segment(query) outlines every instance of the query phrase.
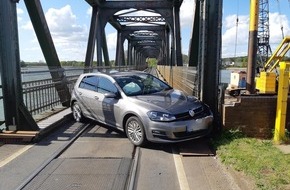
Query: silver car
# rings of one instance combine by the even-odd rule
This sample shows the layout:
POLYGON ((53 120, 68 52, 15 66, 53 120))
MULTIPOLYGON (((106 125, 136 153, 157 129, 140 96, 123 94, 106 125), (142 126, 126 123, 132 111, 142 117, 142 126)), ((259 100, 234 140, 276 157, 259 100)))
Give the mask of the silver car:
POLYGON ((78 79, 72 92, 71 107, 75 121, 81 121, 85 118, 89 118, 124 131, 131 142, 137 146, 143 146, 147 141, 156 142, 178 142, 200 137, 207 135, 210 131, 213 120, 213 116, 211 111, 208 106, 192 96, 186 96, 183 92, 174 89, 166 83, 152 75, 142 72, 115 72, 111 74, 95 73, 82 74, 78 79))

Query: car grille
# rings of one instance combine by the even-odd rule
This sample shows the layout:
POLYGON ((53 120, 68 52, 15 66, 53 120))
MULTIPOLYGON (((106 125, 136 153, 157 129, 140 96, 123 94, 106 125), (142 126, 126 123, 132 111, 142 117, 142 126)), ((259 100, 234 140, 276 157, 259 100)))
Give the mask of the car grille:
POLYGON ((177 114, 175 116, 177 121, 178 120, 189 120, 202 118, 207 116, 211 114, 209 108, 208 108, 205 106, 201 106, 193 110, 195 113, 195 114, 192 118, 192 115, 191 117, 188 111, 183 113, 177 114))

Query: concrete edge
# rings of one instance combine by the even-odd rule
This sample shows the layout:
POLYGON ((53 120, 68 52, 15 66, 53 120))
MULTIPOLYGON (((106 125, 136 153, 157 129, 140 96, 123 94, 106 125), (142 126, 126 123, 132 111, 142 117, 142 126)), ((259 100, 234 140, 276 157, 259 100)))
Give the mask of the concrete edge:
POLYGON ((140 147, 136 147, 136 151, 134 156, 131 170, 130 174, 132 174, 129 177, 128 184, 126 189, 129 190, 134 190, 135 188, 135 181, 136 179, 137 171, 139 160, 140 151, 140 147))
POLYGON ((35 142, 39 141, 40 140, 46 135, 54 130, 61 125, 67 122, 68 121, 73 119, 73 117, 72 113, 70 113, 65 115, 61 118, 62 119, 56 121, 56 122, 53 123, 43 129, 40 130, 38 134, 33 140, 35 142))

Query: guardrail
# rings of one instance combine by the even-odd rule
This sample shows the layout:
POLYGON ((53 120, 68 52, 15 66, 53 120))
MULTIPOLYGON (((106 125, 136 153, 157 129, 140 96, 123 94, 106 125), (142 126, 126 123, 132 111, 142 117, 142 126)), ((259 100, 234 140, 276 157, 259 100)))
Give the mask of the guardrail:
POLYGON ((67 80, 67 84, 70 91, 72 90, 77 79, 80 74, 84 73, 84 70, 87 70, 89 72, 98 72, 96 71, 104 72, 108 72, 112 70, 116 70, 121 71, 133 69, 136 67, 100 67, 96 68, 81 68, 61 69, 63 68, 51 70, 27 71, 21 71, 22 79, 27 82, 22 82, 23 93, 24 103, 31 114, 35 115, 48 110, 52 109, 57 106, 60 106, 61 104, 58 94, 54 86, 61 81, 55 83, 51 78, 47 79, 28 81, 26 76, 24 75, 28 75, 36 77, 37 74, 46 75, 50 76, 49 72, 63 72, 65 75, 67 80))
POLYGON ((156 67, 160 73, 165 80, 172 86, 177 89, 181 90, 185 92, 189 95, 196 95, 197 93, 198 86, 196 86, 197 82, 196 83, 197 77, 197 72, 196 67, 180 66, 176 66, 172 67, 168 66, 160 65, 156 67))
MULTIPOLYGON (((46 110, 53 109, 53 107, 57 106, 61 104, 55 86, 58 82, 53 82, 52 79, 47 79, 43 80, 33 81, 28 82, 24 82, 22 83, 24 103, 31 114, 34 115, 42 112, 46 110)), ((74 82, 77 80, 78 74, 77 76, 73 76, 67 77, 68 81, 68 85, 70 90, 70 92, 73 87, 74 82)))
MULTIPOLYGON (((83 68, 72 68, 62 69, 64 68, 54 69, 50 70, 46 69, 41 70, 37 67, 30 68, 26 70, 21 70, 22 84, 23 100, 28 110, 32 115, 36 115, 46 111, 51 110, 58 106, 62 105, 59 98, 58 94, 55 88, 55 86, 58 82, 53 81, 51 77, 50 72, 56 72, 60 74, 64 74, 67 80, 67 84, 70 91, 71 92, 77 79, 79 75, 85 72, 107 72, 114 70, 120 71, 133 70, 137 68, 134 66, 119 66, 117 67, 105 67, 83 68)), ((3 105, 3 97, 1 93, 2 91, 2 86, 0 83, 0 107, 4 112, 3 105)), ((0 131, 2 126, 5 122, 4 113, 1 113, 0 120, 0 131), (2 117, 3 115, 3 121, 2 117)))

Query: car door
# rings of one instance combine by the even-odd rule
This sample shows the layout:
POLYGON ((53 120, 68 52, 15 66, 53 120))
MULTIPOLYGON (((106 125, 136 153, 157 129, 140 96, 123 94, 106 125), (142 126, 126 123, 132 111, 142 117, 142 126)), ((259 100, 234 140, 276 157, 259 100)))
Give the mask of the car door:
POLYGON ((100 118, 100 120, 112 126, 117 126, 116 115, 114 115, 118 112, 117 110, 119 109, 118 104, 119 98, 114 98, 110 97, 108 98, 104 95, 107 93, 118 94, 118 90, 111 80, 104 76, 100 76, 99 79, 97 89, 98 98, 97 98, 99 102, 95 108, 97 110, 94 110, 100 118))
POLYGON ((93 75, 91 76, 87 76, 82 79, 78 88, 77 93, 76 91, 79 100, 77 101, 79 102, 83 112, 85 116, 95 119, 99 120, 97 113, 94 112, 96 106, 97 108, 99 101, 97 101, 98 94, 97 91, 98 77, 93 75))

